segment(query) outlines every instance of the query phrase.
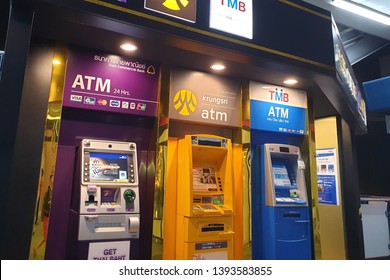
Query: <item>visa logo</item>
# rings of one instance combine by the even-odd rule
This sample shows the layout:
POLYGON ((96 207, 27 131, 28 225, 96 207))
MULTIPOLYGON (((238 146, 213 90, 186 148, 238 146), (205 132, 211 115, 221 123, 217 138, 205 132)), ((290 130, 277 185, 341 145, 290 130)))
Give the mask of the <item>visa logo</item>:
POLYGON ((108 106, 113 107, 120 107, 120 101, 116 100, 110 100, 110 105, 108 106))
POLYGON ((71 95, 70 97, 70 101, 78 102, 82 102, 82 96, 76 95, 71 95))
POLYGON ((84 104, 93 105, 95 105, 96 101, 97 100, 93 97, 84 97, 84 104))

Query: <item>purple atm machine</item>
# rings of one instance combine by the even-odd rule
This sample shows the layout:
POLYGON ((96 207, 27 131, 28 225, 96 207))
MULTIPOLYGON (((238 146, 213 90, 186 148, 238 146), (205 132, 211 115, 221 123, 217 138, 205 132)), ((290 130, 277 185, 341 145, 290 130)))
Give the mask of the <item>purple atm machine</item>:
POLYGON ((117 260, 123 260, 130 259, 132 241, 139 238, 140 226, 140 213, 137 164, 137 147, 135 143, 97 140, 89 139, 83 139, 80 146, 79 177, 74 185, 74 199, 71 211, 72 230, 73 234, 69 243, 68 257, 74 259, 117 260))
POLYGON ((59 129, 52 203, 46 250, 44 259, 100 259, 104 260, 117 259, 145 260, 151 258, 153 211, 153 201, 155 178, 155 157, 157 138, 157 118, 160 75, 159 64, 134 57, 120 56, 95 50, 82 49, 74 46, 68 48, 64 86, 64 91, 59 129), (119 65, 128 65, 125 67, 114 67, 119 65))

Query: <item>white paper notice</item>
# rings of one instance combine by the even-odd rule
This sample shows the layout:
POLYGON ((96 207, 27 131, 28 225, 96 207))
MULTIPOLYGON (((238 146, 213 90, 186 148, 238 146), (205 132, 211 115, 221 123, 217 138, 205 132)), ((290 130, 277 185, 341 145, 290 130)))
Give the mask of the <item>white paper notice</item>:
POLYGON ((130 241, 120 241, 118 242, 94 242, 89 244, 88 260, 130 260, 130 241))

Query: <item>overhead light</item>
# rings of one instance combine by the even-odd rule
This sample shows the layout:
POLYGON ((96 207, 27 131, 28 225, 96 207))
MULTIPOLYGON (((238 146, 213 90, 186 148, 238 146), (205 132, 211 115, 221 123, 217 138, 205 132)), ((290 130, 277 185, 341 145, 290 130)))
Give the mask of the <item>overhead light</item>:
POLYGON ((298 83, 298 81, 294 79, 286 79, 288 80, 284 80, 283 83, 289 85, 293 85, 297 83, 298 83))
POLYGON ((60 65, 61 63, 61 61, 57 59, 53 59, 52 63, 54 64, 52 65, 60 65))
POLYGON ((370 19, 386 25, 390 25, 390 16, 362 5, 348 1, 344 0, 333 0, 333 5, 340 8, 356 14, 370 19))
POLYGON ((133 44, 129 43, 123 43, 125 44, 121 44, 120 47, 122 49, 126 51, 133 51, 137 50, 137 46, 133 44))
POLYGON ((225 65, 221 64, 214 64, 209 67, 213 70, 220 71, 225 69, 226 68, 225 65))

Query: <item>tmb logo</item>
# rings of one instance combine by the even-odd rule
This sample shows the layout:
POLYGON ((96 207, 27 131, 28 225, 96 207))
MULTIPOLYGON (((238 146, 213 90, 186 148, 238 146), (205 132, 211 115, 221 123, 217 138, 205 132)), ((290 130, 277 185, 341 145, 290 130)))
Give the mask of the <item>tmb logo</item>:
POLYGON ((269 90, 270 96, 270 100, 275 101, 277 101, 287 103, 290 101, 289 96, 289 94, 283 91, 283 89, 274 88, 276 89, 274 90, 269 90))
POLYGON ((222 6, 227 6, 229 8, 237 10, 241 12, 246 12, 246 3, 244 1, 232 0, 220 0, 222 6))

